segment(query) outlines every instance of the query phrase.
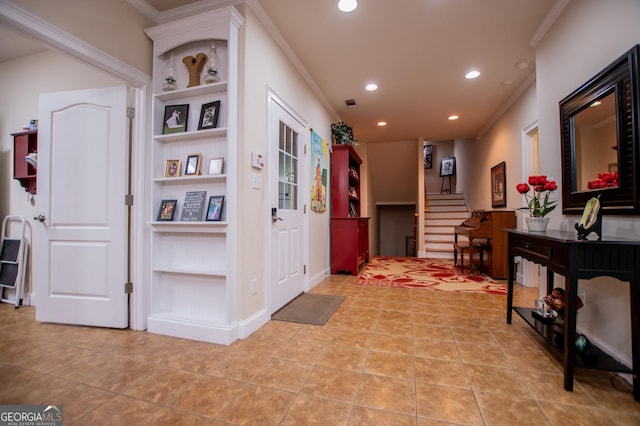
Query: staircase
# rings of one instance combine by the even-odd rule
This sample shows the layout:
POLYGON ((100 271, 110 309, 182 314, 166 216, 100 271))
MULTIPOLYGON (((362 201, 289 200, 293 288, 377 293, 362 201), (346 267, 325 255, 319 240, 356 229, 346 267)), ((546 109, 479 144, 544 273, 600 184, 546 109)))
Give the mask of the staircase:
POLYGON ((425 257, 430 258, 453 259, 454 227, 467 220, 470 216, 463 194, 446 194, 435 193, 427 195, 428 203, 428 210, 425 214, 425 257))

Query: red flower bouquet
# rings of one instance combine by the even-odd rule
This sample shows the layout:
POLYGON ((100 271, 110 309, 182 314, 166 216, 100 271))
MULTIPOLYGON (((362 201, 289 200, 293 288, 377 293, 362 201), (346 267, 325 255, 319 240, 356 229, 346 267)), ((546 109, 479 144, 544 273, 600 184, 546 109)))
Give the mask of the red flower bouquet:
POLYGON ((539 176, 530 176, 528 179, 528 183, 521 183, 516 185, 517 191, 525 196, 528 206, 519 209, 528 211, 531 217, 544 217, 555 209, 558 201, 549 199, 550 193, 558 189, 558 187, 555 181, 547 180, 546 176, 543 175, 539 176), (533 192, 531 196, 529 194, 533 187, 533 192))

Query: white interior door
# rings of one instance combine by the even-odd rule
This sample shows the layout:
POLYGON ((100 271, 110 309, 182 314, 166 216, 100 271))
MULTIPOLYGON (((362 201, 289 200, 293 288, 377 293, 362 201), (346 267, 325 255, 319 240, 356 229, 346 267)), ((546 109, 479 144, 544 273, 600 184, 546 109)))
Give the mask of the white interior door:
POLYGON ((271 271, 270 313, 273 313, 304 291, 304 261, 305 245, 303 193, 301 186, 303 181, 303 162, 305 158, 301 136, 304 128, 302 124, 273 99, 270 103, 270 136, 271 158, 277 161, 277 172, 270 175, 272 216, 270 261, 271 271))
MULTIPOLYGON (((535 175, 539 175, 538 134, 537 122, 523 131, 523 173, 522 182, 527 182, 529 176, 535 175)), ((542 289, 542 284, 546 285, 546 277, 543 277, 543 267, 533 262, 521 258, 521 276, 517 277, 519 282, 528 287, 541 287, 540 293, 546 295, 546 288, 542 289)), ((527 229, 522 218, 520 226, 521 229, 527 229)), ((521 213, 523 219, 526 213, 521 213)), ((523 198, 523 205, 527 205, 523 198)))
POLYGON ((111 88, 47 94, 40 95, 38 150, 37 210, 42 223, 34 223, 33 266, 36 297, 36 319, 41 321, 121 328, 128 327, 128 305, 124 285, 127 280, 127 208, 125 201, 128 185, 128 144, 127 87, 111 88))

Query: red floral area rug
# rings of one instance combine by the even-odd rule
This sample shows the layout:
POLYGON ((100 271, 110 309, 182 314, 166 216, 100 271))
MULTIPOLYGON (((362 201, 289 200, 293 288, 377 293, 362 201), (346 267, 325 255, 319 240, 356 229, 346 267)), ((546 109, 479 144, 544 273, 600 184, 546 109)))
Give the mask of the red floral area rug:
POLYGON ((379 257, 373 257, 360 274, 356 283, 358 285, 401 288, 409 288, 466 293, 488 294, 507 295, 506 286, 499 283, 486 275, 474 272, 474 274, 461 274, 459 266, 454 269, 453 260, 445 259, 435 259, 408 257, 379 257))

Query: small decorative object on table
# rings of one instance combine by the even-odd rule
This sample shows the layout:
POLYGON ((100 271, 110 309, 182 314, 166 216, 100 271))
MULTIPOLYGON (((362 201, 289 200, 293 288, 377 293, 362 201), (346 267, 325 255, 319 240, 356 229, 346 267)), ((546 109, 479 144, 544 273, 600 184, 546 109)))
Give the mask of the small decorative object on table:
MULTIPOLYGON (((552 314, 555 319, 553 324, 558 327, 557 332, 563 332, 564 320, 564 312, 566 304, 565 297, 565 289, 558 287, 553 289, 551 294, 546 296, 543 298, 544 302, 550 306, 553 311, 552 314)), ((576 303, 576 311, 583 307, 583 302, 581 298, 577 296, 576 303)))
POLYGON ((602 212, 600 206, 600 194, 596 197, 593 197, 587 201, 583 214, 579 222, 575 226, 578 233, 578 239, 585 240, 594 231, 597 235, 599 240, 601 240, 602 234, 602 212))
POLYGON ((558 187, 555 181, 547 179, 547 176, 542 175, 538 176, 530 176, 527 183, 516 184, 516 188, 519 193, 524 195, 527 202, 527 207, 522 207, 518 209, 529 213, 529 217, 525 217, 529 231, 540 232, 545 232, 548 224, 549 218, 545 217, 554 210, 557 205, 557 201, 549 199, 550 193, 558 189, 558 187), (527 195, 533 186, 533 192, 532 196, 527 195))

